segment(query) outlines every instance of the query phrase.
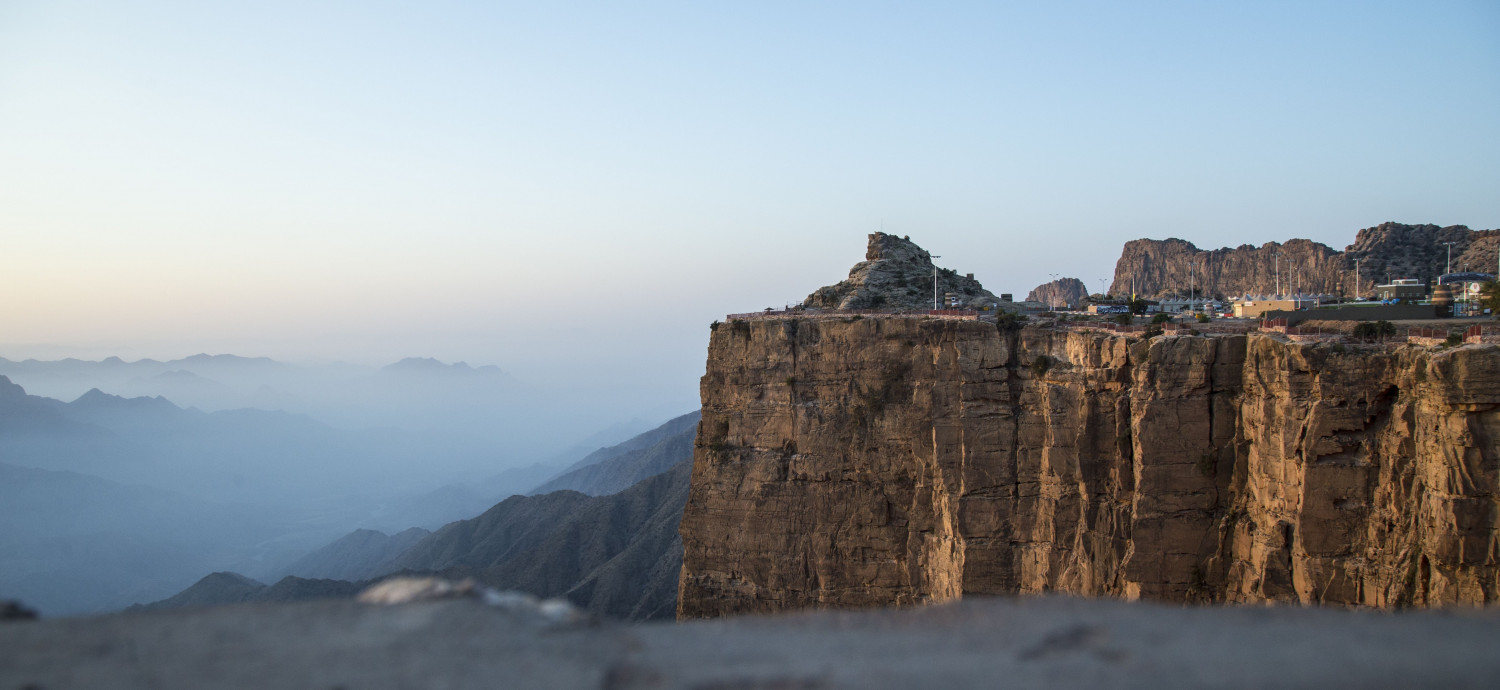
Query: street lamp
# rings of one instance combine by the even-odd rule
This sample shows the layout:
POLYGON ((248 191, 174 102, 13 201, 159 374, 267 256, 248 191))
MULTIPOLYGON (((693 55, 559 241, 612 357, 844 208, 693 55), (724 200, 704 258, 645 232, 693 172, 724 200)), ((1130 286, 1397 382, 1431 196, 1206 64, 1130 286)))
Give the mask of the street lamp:
MULTIPOLYGON (((938 310, 938 268, 934 260, 933 265, 933 309, 934 311, 938 310)), ((938 255, 931 255, 931 259, 942 258, 938 255)))
POLYGON ((1447 246, 1447 262, 1445 270, 1445 275, 1452 273, 1451 268, 1451 254, 1452 246, 1457 242, 1450 241, 1441 243, 1447 246))
POLYGON ((1279 260, 1280 252, 1278 251, 1273 252, 1273 264, 1275 273, 1276 287, 1276 298, 1281 297, 1281 291, 1279 279, 1279 260))

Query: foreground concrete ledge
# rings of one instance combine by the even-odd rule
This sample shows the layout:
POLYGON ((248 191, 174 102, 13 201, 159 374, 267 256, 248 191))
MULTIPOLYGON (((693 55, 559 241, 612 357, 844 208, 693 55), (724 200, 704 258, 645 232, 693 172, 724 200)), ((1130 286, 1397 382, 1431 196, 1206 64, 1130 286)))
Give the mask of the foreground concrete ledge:
POLYGON ((809 613, 671 624, 557 623, 465 599, 382 607, 343 601, 277 605, 251 605, 0 624, 0 690, 83 688, 542 688, 673 689, 1004 687, 1400 687, 1491 688, 1500 676, 1500 610, 1458 610, 1391 613, 1293 608, 1192 608, 1128 602, 1050 598, 978 599, 918 609, 809 613))

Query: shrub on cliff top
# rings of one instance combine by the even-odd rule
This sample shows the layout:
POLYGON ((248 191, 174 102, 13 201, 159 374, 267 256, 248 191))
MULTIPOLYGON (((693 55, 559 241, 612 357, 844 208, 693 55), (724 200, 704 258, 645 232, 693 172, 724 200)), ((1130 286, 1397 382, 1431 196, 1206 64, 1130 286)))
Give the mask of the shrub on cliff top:
POLYGON ((1361 322, 1356 325, 1353 331, 1353 336, 1362 340, 1371 341, 1377 339, 1383 340, 1387 337, 1395 334, 1396 330, 1395 326, 1389 322, 1384 320, 1373 322, 1361 322))
POLYGON ((997 327, 1000 332, 1013 332, 1019 330, 1028 317, 1014 312, 1002 311, 997 314, 997 327))

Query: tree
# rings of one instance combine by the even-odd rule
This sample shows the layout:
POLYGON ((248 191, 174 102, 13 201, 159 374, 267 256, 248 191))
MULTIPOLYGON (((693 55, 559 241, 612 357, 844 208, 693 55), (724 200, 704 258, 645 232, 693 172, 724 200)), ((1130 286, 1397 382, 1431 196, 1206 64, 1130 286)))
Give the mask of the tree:
POLYGON ((1117 324, 1124 326, 1132 325, 1133 321, 1132 315, 1128 313, 1119 313, 1114 315, 1114 319, 1117 324))
POLYGON ((1138 297, 1134 297, 1129 303, 1129 309, 1132 314, 1139 315, 1146 313, 1147 309, 1147 305, 1146 301, 1138 297))
POLYGON ((1027 317, 1016 312, 1004 311, 1000 311, 997 315, 997 327, 1000 332, 1012 332, 1020 330, 1027 317))
POLYGON ((1500 316, 1500 281, 1489 281, 1482 284, 1480 291, 1480 301, 1482 308, 1486 308, 1490 309, 1492 315, 1500 316))
POLYGON ((1368 341, 1379 339, 1383 341, 1386 337, 1394 335, 1397 332, 1395 326, 1389 322, 1384 320, 1374 322, 1361 322, 1356 325, 1353 332, 1354 337, 1368 341))

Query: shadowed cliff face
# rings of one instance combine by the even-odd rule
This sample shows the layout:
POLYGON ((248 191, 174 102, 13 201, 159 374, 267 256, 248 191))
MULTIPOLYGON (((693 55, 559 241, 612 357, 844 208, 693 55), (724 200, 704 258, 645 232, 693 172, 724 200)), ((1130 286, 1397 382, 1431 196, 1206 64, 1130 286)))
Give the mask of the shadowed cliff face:
POLYGON ((826 606, 901 605, 958 598, 965 594, 1069 593, 1185 601, 1292 601, 1389 606, 1491 602, 1500 592, 1495 535, 1500 446, 1500 350, 1491 346, 1334 352, 1326 346, 1288 344, 1263 335, 1220 337, 1168 336, 1146 341, 1042 328, 1001 334, 989 323, 903 318, 741 321, 718 328, 711 339, 690 496, 681 526, 685 552, 677 612, 684 618, 826 606))

